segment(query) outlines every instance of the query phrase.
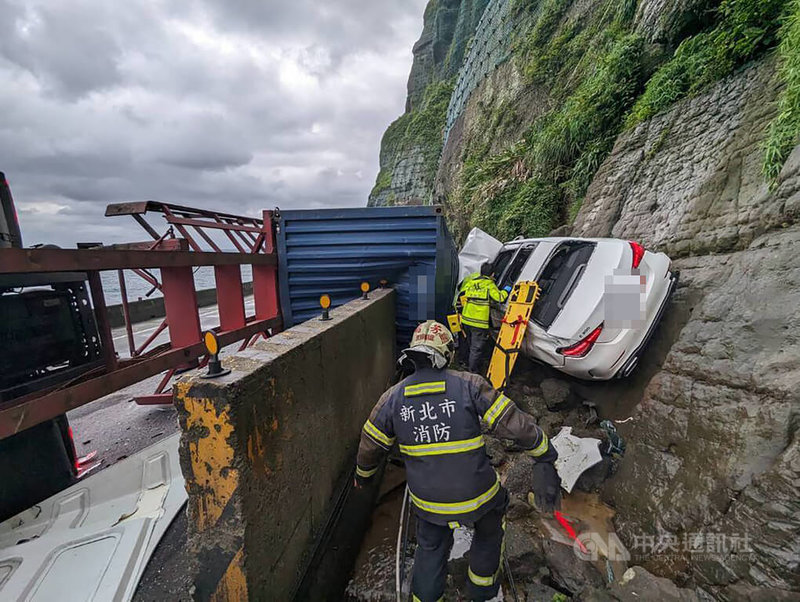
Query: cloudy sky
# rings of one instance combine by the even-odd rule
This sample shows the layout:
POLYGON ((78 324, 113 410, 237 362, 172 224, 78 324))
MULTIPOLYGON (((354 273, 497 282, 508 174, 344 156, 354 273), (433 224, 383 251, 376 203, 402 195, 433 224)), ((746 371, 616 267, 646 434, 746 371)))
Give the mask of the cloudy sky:
POLYGON ((379 140, 387 125, 403 111, 412 45, 421 32, 425 0, 135 0, 128 2, 100 0, 0 0, 0 169, 8 176, 18 209, 25 245, 46 241, 70 247, 79 241, 115 242, 143 238, 124 218, 103 218, 103 209, 108 202, 153 199, 255 215, 265 207, 297 208, 365 205, 378 169, 379 140))

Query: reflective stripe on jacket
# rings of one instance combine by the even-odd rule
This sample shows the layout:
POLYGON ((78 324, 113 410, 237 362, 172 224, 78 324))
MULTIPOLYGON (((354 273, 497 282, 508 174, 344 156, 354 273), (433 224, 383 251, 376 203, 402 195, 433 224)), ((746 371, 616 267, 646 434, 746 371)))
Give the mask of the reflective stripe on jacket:
POLYGON ((491 300, 500 303, 506 300, 509 292, 499 289, 491 278, 476 273, 467 277, 461 284, 460 291, 466 299, 461 316, 462 323, 476 328, 489 329, 490 305, 491 300))
POLYGON ((474 522, 505 499, 497 475, 489 462, 481 429, 481 421, 498 437, 515 440, 519 445, 538 460, 553 461, 557 454, 531 416, 519 410, 511 399, 496 391, 480 376, 456 371, 425 368, 418 371, 384 393, 365 424, 358 453, 357 472, 364 477, 377 467, 381 458, 396 441, 405 460, 410 497, 416 513, 431 522, 444 525, 451 521, 474 522))

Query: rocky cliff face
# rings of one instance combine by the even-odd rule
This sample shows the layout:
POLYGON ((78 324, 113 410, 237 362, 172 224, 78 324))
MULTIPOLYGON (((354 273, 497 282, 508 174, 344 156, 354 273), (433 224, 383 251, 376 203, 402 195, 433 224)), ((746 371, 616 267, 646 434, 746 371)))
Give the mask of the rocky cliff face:
POLYGON ((800 126, 800 8, 795 0, 495 0, 478 3, 472 0, 456 3, 431 2, 426 13, 424 34, 415 48, 415 61, 410 80, 408 111, 386 131, 381 149, 381 171, 368 203, 376 205, 438 202, 446 206, 457 239, 476 225, 501 238, 544 235, 557 226, 573 221, 596 171, 611 150, 618 135, 665 110, 683 98, 696 96, 748 63, 774 52, 782 38, 782 80, 793 82, 769 131, 764 170, 773 180, 795 143, 794 133, 800 126))
POLYGON ((442 145, 442 132, 455 76, 462 64, 467 46, 486 7, 488 0, 431 0, 425 11, 423 31, 413 50, 414 59, 408 83, 408 93, 405 113, 390 125, 382 140, 380 159, 380 172, 369 198, 369 206, 429 203, 433 181, 442 145))
POLYGON ((681 104, 620 137, 593 182, 571 232, 579 236, 608 236, 634 240, 669 253, 682 276, 677 302, 687 305, 690 312, 663 364, 647 386, 630 424, 619 427, 630 443, 620 471, 604 491, 617 510, 617 525, 629 543, 646 534, 666 542, 671 534, 701 533, 719 544, 738 536, 748 541, 747 549, 733 545, 704 554, 706 542, 699 542, 701 550, 680 550, 663 566, 654 550, 642 550, 655 567, 671 577, 690 576, 725 600, 752 586, 800 592, 800 340, 795 333, 800 326, 800 146, 785 165, 776 188, 771 192, 760 171, 765 124, 773 117, 778 90, 773 61, 764 61, 718 84, 706 94, 681 104))
MULTIPOLYGON (((502 238, 545 235, 554 227, 574 236, 627 238, 668 254, 682 277, 670 309, 637 374, 625 381, 604 385, 567 381, 572 396, 595 404, 601 418, 633 419, 618 425, 629 446, 616 474, 602 488, 603 497, 616 509, 615 526, 637 563, 700 594, 723 600, 800 599, 800 292, 800 3, 796 0, 648 0, 613 2, 605 0, 516 0, 508 5, 509 53, 472 86, 456 114, 435 112, 439 137, 428 134, 440 146, 410 143, 415 134, 406 126, 403 146, 384 143, 381 164, 398 168, 370 203, 435 201, 445 205, 452 229, 458 237, 476 225, 502 238), (433 170, 424 149, 443 148, 433 170)), ((425 102, 431 89, 447 96, 444 80, 418 75, 427 93, 409 100, 413 112, 444 103, 425 102)), ((479 63, 481 54, 472 47, 458 76, 445 82, 450 89, 462 90, 468 62, 479 63)), ((545 413, 538 417, 552 427, 556 422, 545 413)))
POLYGON ((423 31, 413 50, 414 59, 408 83, 408 94, 406 108, 407 113, 417 109, 429 85, 451 79, 456 75, 462 64, 467 46, 483 13, 489 0, 435 0, 428 5, 424 17, 423 31))

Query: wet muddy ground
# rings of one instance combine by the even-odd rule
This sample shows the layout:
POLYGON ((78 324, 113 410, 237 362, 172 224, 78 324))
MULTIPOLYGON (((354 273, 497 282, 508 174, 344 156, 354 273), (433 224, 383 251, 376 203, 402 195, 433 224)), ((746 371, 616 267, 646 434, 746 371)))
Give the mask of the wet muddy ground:
POLYGON ((389 463, 386 469, 378 503, 372 516, 372 521, 356 560, 353 576, 348 586, 345 599, 349 601, 388 602, 396 600, 396 550, 399 522, 405 485, 405 469, 389 463))
MULTIPOLYGON (((613 528, 614 511, 602 502, 597 494, 577 490, 564 497, 561 513, 587 548, 581 557, 576 548, 580 546, 554 517, 541 516, 517 496, 509 513, 506 555, 509 561, 514 587, 503 573, 501 600, 514 600, 514 590, 519 601, 565 599, 584 586, 601 586, 622 575, 627 568, 623 561, 606 562, 605 545, 613 528)), ((393 602, 397 600, 396 590, 398 531, 403 500, 403 488, 396 485, 403 482, 403 468, 390 465, 385 478, 394 484, 382 497, 374 513, 371 526, 364 540, 345 599, 351 602, 393 602)), ((466 571, 471 534, 467 529, 457 529, 451 555, 446 600, 466 600, 466 571)), ((414 526, 412 521, 405 565, 404 595, 406 599, 414 552, 413 534, 414 526)), ((504 482, 507 478, 508 469, 516 462, 512 457, 498 470, 504 482)))

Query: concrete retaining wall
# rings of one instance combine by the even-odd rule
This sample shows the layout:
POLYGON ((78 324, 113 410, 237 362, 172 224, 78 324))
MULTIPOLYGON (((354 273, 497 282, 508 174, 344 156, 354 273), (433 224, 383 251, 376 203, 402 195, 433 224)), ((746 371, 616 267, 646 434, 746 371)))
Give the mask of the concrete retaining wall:
MULTIPOLYGON (((129 302, 129 310, 132 323, 137 323, 165 316, 164 300, 162 296, 157 298, 143 299, 129 302)), ((123 310, 121 304, 108 306, 108 315, 111 328, 123 327, 125 323, 123 310)), ((217 304, 216 289, 197 290, 197 296, 198 308, 217 304)), ((244 296, 252 294, 252 282, 242 283, 244 296)))
POLYGON ((188 493, 189 549, 195 560, 195 598, 202 600, 289 600, 311 551, 312 542, 322 529, 330 511, 337 483, 352 467, 361 428, 372 407, 394 376, 394 291, 375 290, 368 301, 356 300, 331 312, 333 320, 325 322, 312 319, 233 357, 223 357, 224 366, 234 369, 230 375, 211 381, 189 376, 176 385, 175 401, 182 429, 181 460, 188 493))

